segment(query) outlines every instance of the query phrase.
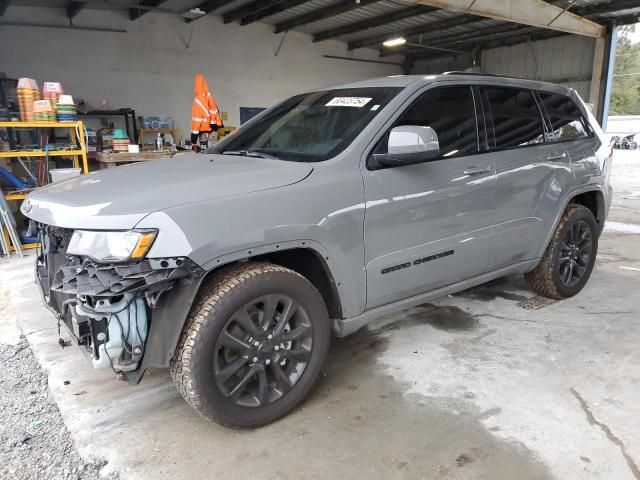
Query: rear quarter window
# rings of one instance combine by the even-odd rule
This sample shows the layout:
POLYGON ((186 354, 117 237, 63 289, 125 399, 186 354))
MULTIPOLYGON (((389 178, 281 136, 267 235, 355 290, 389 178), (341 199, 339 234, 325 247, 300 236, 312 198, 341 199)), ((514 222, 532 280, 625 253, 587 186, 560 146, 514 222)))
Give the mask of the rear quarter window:
POLYGON ((575 102, 570 98, 564 95, 546 92, 539 92, 539 96, 546 112, 551 126, 551 132, 548 133, 548 141, 566 141, 589 137, 593 136, 593 132, 588 122, 575 102))

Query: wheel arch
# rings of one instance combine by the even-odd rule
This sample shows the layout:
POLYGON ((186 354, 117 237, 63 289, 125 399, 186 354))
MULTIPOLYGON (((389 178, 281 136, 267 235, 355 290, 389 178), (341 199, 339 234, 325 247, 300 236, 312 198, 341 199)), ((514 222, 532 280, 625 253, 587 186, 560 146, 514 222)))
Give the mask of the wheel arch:
POLYGON ((304 241, 282 243, 250 249, 214 259, 201 277, 177 284, 171 291, 161 297, 153 312, 148 340, 142 363, 138 370, 127 374, 127 380, 138 384, 147 368, 164 368, 168 367, 191 308, 205 282, 223 270, 240 262, 255 261, 267 261, 293 270, 305 277, 316 287, 324 299, 331 320, 343 318, 342 305, 338 289, 340 283, 336 281, 329 266, 330 258, 312 241, 304 241))
POLYGON ((604 228, 605 214, 605 198, 603 192, 599 190, 589 190, 572 196, 567 204, 578 204, 586 207, 592 212, 598 225, 599 233, 600 234, 604 228))
POLYGON ((300 241, 295 243, 279 244, 246 250, 242 256, 235 255, 225 258, 216 259, 215 266, 207 271, 203 281, 217 274, 221 269, 240 262, 253 261, 265 261, 288 268, 300 274, 312 283, 322 295, 331 318, 343 318, 342 305, 338 289, 340 283, 336 281, 328 263, 330 259, 325 253, 314 247, 314 242, 306 241, 300 241))
POLYGON ((563 214, 570 204, 580 204, 590 209, 594 213, 600 234, 603 230, 606 217, 606 206, 604 193, 599 185, 588 185, 578 189, 573 190, 566 195, 564 202, 561 203, 562 208, 557 211, 555 218, 543 244, 536 257, 541 259, 553 235, 557 228, 563 214))
POLYGON ((335 319, 343 318, 342 308, 338 289, 339 283, 336 282, 328 265, 325 257, 317 251, 311 248, 305 247, 299 247, 275 251, 249 258, 248 260, 258 260, 265 261, 279 265, 290 269, 300 274, 312 283, 322 296, 329 314, 330 318, 335 319))

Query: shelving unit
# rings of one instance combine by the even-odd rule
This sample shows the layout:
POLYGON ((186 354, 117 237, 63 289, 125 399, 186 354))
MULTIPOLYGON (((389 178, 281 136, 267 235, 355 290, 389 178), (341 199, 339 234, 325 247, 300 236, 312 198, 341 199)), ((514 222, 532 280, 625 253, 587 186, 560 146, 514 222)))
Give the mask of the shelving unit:
MULTIPOLYGON (((88 160, 84 134, 76 135, 76 132, 84 132, 84 125, 82 121, 68 122, 5 122, 0 122, 0 128, 20 128, 27 129, 50 128, 68 128, 71 142, 77 144, 78 148, 74 149, 58 150, 16 150, 5 152, 0 152, 0 158, 33 157, 73 157, 73 166, 80 169, 80 164, 79 159, 82 159, 82 169, 85 174, 88 173, 88 160)), ((4 195, 6 200, 20 200, 25 198, 28 192, 20 193, 14 192, 10 192, 4 195)))
MULTIPOLYGON (((77 145, 76 149, 54 150, 48 151, 43 149, 31 150, 14 150, 6 152, 0 152, 0 158, 35 157, 72 157, 74 168, 80 168, 80 158, 82 162, 82 170, 85 174, 89 173, 87 151, 84 134, 84 125, 82 121, 68 122, 19 122, 1 121, 0 128, 17 129, 62 128, 68 129, 71 143, 77 145), (75 132, 80 132, 79 136, 75 132)), ((8 201, 22 201, 27 197, 31 190, 27 190, 13 191, 5 193, 4 198, 8 201)), ((37 244, 23 244, 22 249, 36 248, 37 244)), ((7 235, 3 228, 0 235, 7 235)))
POLYGON ((78 111, 78 116, 91 117, 99 117, 104 118, 112 116, 118 117, 119 116, 123 117, 125 129, 126 129, 127 135, 134 143, 138 143, 138 130, 135 110, 128 108, 120 108, 122 109, 110 110, 102 110, 78 111))
POLYGON ((24 200, 28 194, 31 190, 26 190, 28 191, 16 191, 5 194, 5 200, 10 201, 17 201, 24 200))

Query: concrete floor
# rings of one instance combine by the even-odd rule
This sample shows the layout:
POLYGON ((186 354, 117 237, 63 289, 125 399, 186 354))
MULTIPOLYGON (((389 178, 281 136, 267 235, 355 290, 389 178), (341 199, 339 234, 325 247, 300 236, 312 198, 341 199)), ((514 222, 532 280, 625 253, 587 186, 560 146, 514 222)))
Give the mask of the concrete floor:
POLYGON ((303 407, 275 424, 253 431, 231 431, 205 421, 187 406, 175 390, 166 371, 153 371, 137 388, 116 381, 110 372, 93 370, 78 348, 60 349, 51 314, 43 308, 32 280, 32 258, 0 262, 0 342, 16 342, 20 331, 26 335, 39 361, 49 373, 50 388, 66 423, 83 456, 106 458, 106 471, 119 471, 122 478, 149 479, 251 478, 270 479, 334 478, 507 479, 640 479, 640 351, 640 247, 640 154, 625 152, 616 154, 614 185, 618 189, 593 276, 582 294, 567 301, 539 303, 520 277, 508 278, 386 318, 346 339, 334 341, 327 369, 317 389, 303 407))

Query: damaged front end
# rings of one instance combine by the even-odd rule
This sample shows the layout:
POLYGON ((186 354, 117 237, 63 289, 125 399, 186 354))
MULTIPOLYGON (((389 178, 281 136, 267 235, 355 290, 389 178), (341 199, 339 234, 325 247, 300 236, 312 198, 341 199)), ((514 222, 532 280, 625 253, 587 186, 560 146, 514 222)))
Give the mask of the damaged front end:
POLYGON ((41 245, 36 264, 36 277, 41 288, 44 302, 59 320, 63 321, 78 341, 90 355, 94 368, 111 368, 122 378, 138 382, 143 371, 141 367, 146 350, 150 332, 160 299, 182 284, 194 284, 203 274, 202 269, 187 257, 146 259, 119 263, 100 263, 90 258, 66 254, 74 230, 39 224, 41 245))

